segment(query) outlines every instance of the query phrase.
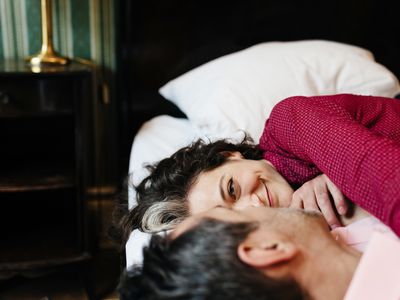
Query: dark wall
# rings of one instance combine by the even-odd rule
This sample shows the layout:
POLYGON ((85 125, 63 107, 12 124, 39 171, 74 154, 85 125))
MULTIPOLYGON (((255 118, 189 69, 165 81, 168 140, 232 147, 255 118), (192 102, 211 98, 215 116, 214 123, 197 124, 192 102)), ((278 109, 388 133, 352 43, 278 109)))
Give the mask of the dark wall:
POLYGON ((158 88, 170 79, 213 58, 265 41, 283 41, 307 39, 327 39, 356 45, 369 49, 375 54, 377 61, 385 65, 398 76, 400 76, 400 23, 397 18, 396 1, 392 0, 310 0, 306 1, 292 0, 150 0, 144 1, 120 0, 117 21, 118 43, 118 92, 121 145, 122 168, 127 168, 126 157, 131 145, 135 132, 142 123, 153 116, 164 112, 179 116, 184 116, 178 109, 161 98, 157 93, 158 88))

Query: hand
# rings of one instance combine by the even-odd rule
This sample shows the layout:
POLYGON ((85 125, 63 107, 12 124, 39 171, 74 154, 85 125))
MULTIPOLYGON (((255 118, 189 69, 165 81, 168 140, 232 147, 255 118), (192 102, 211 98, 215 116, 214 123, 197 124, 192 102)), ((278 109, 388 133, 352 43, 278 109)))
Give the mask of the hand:
POLYGON ((332 198, 337 211, 341 215, 345 215, 348 209, 348 207, 344 196, 340 190, 330 180, 324 173, 305 183, 298 189, 294 192, 290 206, 294 208, 299 208, 309 210, 320 210, 328 223, 332 229, 341 225, 332 206, 332 198))

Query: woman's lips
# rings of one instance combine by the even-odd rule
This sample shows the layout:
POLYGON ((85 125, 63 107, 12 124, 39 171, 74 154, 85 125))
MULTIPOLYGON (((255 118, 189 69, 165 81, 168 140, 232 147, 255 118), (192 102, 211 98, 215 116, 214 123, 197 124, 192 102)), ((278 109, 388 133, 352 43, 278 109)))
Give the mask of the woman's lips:
POLYGON ((273 207, 273 203, 271 198, 269 192, 267 185, 266 186, 265 182, 263 182, 264 188, 265 186, 266 193, 266 197, 268 201, 269 205, 269 207, 273 207))

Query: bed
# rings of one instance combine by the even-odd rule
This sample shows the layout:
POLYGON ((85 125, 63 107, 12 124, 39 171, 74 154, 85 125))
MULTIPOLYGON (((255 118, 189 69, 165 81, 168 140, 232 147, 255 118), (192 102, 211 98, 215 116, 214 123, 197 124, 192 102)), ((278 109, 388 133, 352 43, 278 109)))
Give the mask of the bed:
MULTIPOLYGON (((138 183, 145 175, 144 164, 158 161, 199 137, 205 137, 211 140, 223 137, 240 138, 245 130, 257 141, 269 112, 278 101, 293 95, 316 95, 342 93, 369 94, 393 97, 400 93, 398 78, 400 74, 400 45, 396 39, 400 30, 396 17, 389 8, 395 1, 335 1, 329 4, 318 1, 213 1, 153 1, 138 3, 131 1, 119 1, 120 20, 118 81, 118 107, 120 111, 119 124, 121 157, 120 162, 122 175, 130 174, 133 184, 138 183)), ((126 246, 126 266, 141 262, 141 250, 150 236, 139 232, 133 232, 126 246)), ((135 194, 133 189, 129 189, 129 207, 135 206, 135 194)))

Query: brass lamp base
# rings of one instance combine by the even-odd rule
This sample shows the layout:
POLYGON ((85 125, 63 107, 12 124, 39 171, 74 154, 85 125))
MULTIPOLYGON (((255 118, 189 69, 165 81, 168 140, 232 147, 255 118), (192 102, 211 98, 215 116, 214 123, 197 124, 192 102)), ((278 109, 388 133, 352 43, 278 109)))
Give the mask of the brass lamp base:
POLYGON ((56 54, 58 53, 52 52, 40 52, 39 54, 32 56, 26 58, 26 60, 30 65, 35 66, 39 66, 44 64, 49 65, 67 65, 70 61, 67 57, 63 57, 56 54))

